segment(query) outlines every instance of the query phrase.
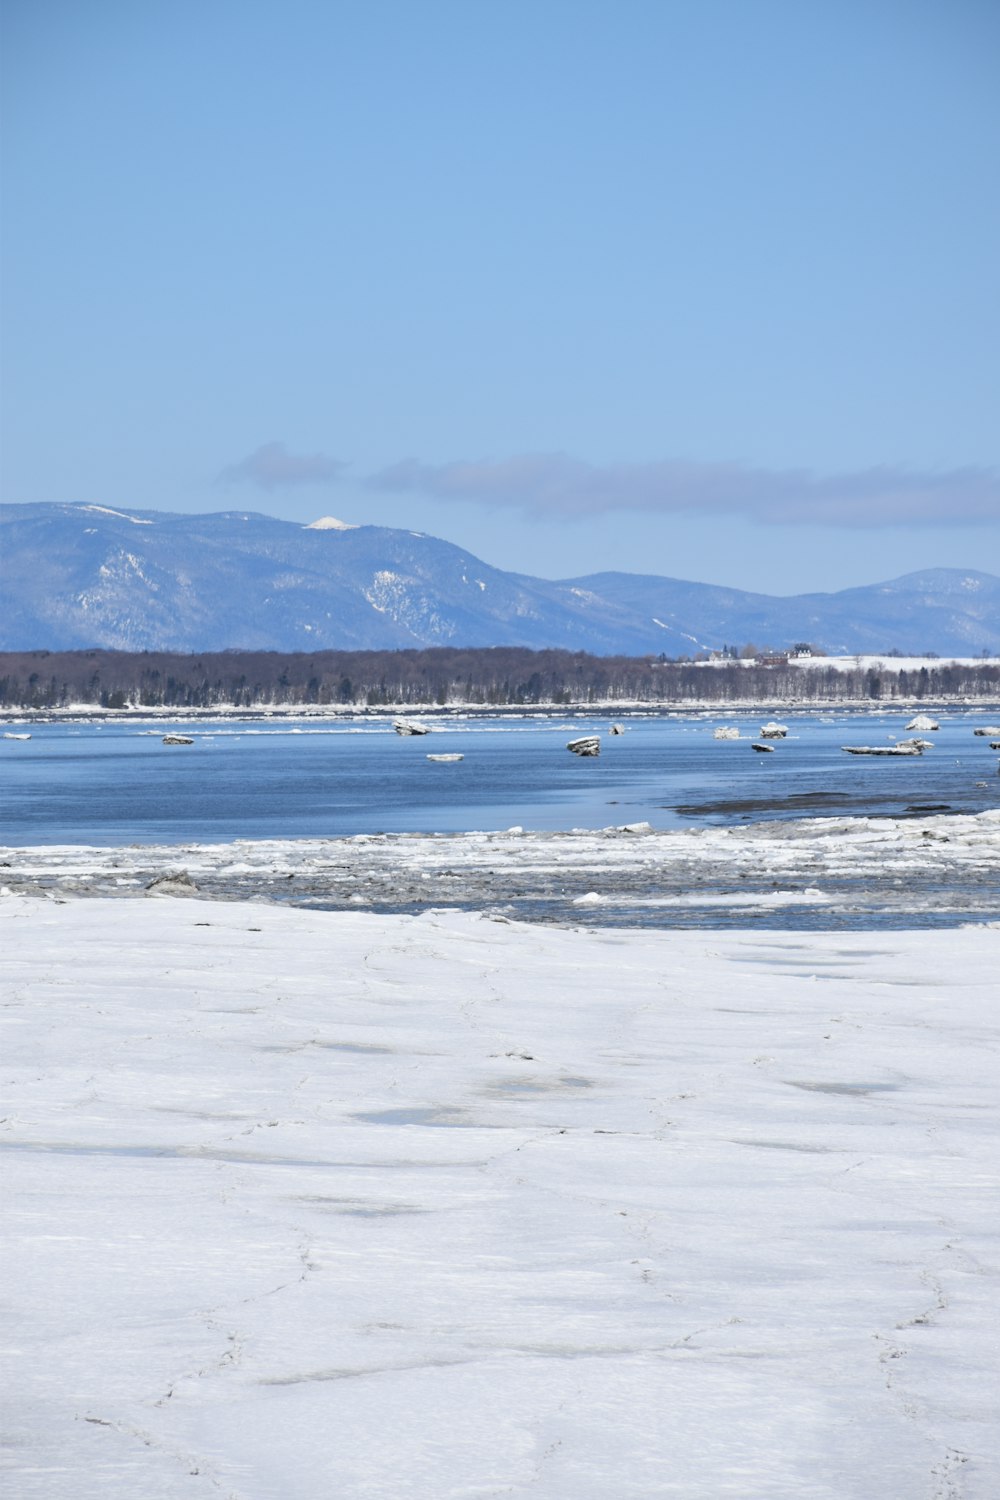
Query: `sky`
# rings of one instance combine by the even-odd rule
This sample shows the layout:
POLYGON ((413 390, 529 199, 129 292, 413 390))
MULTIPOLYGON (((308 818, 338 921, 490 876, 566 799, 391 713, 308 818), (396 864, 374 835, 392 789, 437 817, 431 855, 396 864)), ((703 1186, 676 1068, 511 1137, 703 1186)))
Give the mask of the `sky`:
POLYGON ((10 503, 71 502, 182 512, 253 510, 303 523, 324 515, 433 533, 502 568, 558 579, 617 568, 783 594, 851 587, 938 565, 1000 572, 1000 11, 992 0, 266 0, 3 0, 2 498, 10 503))

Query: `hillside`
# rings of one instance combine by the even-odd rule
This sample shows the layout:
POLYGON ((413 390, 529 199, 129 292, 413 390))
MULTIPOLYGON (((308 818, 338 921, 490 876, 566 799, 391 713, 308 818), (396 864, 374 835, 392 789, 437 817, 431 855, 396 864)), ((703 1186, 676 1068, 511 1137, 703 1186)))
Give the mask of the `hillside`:
POLYGON ((776 597, 656 576, 605 573, 555 582, 495 569, 461 548, 422 533, 379 527, 305 526, 243 511, 193 515, 136 510, 127 513, 93 505, 33 505, 0 507, 3 566, 0 650, 101 648, 131 651, 214 651, 230 649, 292 651, 504 646, 581 650, 600 655, 683 655, 751 641, 780 650, 803 640, 831 653, 889 652, 955 654, 1000 653, 1000 579, 982 572, 937 569, 838 593, 776 597))

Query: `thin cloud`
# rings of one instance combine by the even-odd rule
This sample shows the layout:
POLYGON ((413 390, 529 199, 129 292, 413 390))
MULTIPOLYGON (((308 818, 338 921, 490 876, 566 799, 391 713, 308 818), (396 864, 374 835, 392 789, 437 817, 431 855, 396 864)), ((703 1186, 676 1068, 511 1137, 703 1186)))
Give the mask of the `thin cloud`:
POLYGON ((284 487, 324 484, 336 481, 346 464, 322 454, 297 455, 290 452, 282 442, 265 443, 240 462, 224 469, 217 478, 221 484, 250 483, 267 491, 284 487))
POLYGON ((895 525, 979 524, 1000 519, 1000 476, 991 468, 969 467, 944 471, 920 471, 884 466, 822 477, 806 470, 774 470, 731 464, 670 460, 644 464, 593 465, 566 454, 525 454, 504 460, 458 461, 434 466, 410 459, 382 470, 367 480, 372 489, 417 492, 434 498, 516 508, 537 519, 580 519, 616 510, 665 513, 689 512, 740 515, 765 523, 871 527, 895 525))

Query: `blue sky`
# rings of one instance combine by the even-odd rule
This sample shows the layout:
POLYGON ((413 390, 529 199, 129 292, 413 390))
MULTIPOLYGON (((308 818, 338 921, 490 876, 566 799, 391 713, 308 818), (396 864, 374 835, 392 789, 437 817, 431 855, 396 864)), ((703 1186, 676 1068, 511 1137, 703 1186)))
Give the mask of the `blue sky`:
POLYGON ((989 0, 247 0, 4 0, 3 497, 10 502, 73 501, 180 511, 251 509, 304 522, 325 514, 437 533, 499 566, 556 578, 616 568, 785 593, 854 586, 937 564, 1000 571, 1000 6, 989 0))

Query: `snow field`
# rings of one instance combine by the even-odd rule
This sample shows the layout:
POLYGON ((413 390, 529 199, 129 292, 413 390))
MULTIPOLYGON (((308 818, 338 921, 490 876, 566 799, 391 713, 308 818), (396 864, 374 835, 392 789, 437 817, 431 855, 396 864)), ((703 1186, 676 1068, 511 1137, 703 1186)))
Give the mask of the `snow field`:
POLYGON ((11 1492, 28 1500, 225 1496, 232 1500, 455 1500, 492 1495, 572 1500, 678 1495, 685 1500, 988 1500, 1000 1474, 996 1423, 996 1033, 1000 929, 818 934, 601 931, 529 927, 451 911, 408 916, 315 912, 251 903, 9 899, 0 904, 5 984, 7 1389, 11 1492))

